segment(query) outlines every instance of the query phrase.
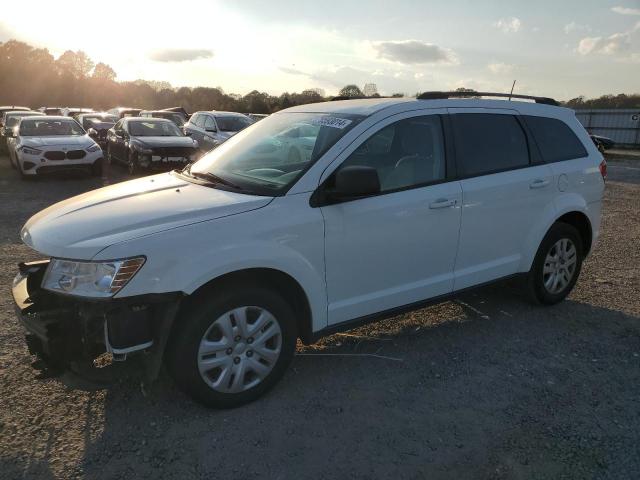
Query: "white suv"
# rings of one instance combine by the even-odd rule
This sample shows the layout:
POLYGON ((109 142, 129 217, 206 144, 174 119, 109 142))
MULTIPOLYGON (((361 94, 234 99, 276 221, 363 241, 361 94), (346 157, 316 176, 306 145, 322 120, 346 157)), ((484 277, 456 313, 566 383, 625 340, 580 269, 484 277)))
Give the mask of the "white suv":
POLYGON ((14 283, 14 296, 32 351, 60 364, 110 351, 118 360, 135 351, 146 350, 147 376, 154 378, 163 358, 178 384, 198 401, 216 407, 235 406, 257 398, 281 378, 293 356, 298 338, 308 344, 327 334, 441 301, 468 288, 523 274, 532 298, 545 305, 562 301, 576 284, 582 263, 598 236, 606 163, 571 110, 555 106, 551 99, 532 97, 535 102, 448 98, 448 93, 430 93, 415 99, 373 99, 329 102, 295 107, 272 115, 241 132, 186 169, 112 185, 56 204, 32 217, 20 232, 24 243, 50 259, 22 265, 14 283), (295 126, 315 135, 311 155, 292 161, 277 137, 295 126))

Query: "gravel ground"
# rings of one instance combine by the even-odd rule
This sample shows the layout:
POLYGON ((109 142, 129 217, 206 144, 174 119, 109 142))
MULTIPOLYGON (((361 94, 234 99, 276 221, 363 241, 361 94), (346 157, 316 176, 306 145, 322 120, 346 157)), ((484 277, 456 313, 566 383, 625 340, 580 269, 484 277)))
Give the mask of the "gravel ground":
POLYGON ((53 202, 98 186, 99 180, 83 178, 21 182, 4 157, 0 159, 0 399, 0 478, 225 478, 317 478, 336 479, 401 478, 582 479, 587 478, 636 479, 640 477, 640 257, 638 245, 640 226, 640 182, 623 167, 637 168, 623 161, 610 163, 611 180, 607 184, 601 239, 585 265, 580 281, 569 300, 549 309, 526 304, 515 283, 487 288, 449 302, 329 338, 312 347, 301 348, 284 380, 267 396, 251 405, 231 411, 207 411, 177 391, 166 374, 146 392, 139 385, 139 364, 114 364, 91 373, 92 380, 71 373, 55 378, 38 379, 13 312, 9 289, 17 260, 37 257, 19 242, 18 230, 30 215, 53 202))

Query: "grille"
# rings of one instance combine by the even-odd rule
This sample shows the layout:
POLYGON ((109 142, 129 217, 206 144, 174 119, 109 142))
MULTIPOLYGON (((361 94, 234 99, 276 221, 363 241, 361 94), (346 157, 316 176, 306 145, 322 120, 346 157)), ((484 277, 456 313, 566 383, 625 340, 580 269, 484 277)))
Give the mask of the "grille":
POLYGON ((68 159, 73 160, 80 159, 84 158, 86 154, 84 150, 71 150, 66 153, 62 151, 48 151, 43 156, 49 160, 61 160, 68 159))
POLYGON ((70 150, 69 152, 68 150, 66 157, 69 159, 73 160, 80 159, 84 158, 86 154, 84 150, 70 150))
POLYGON ((153 155, 157 155, 163 157, 185 157, 189 156, 193 154, 193 149, 189 147, 167 147, 163 148, 153 148, 153 155))
POLYGON ((65 158, 65 152, 59 151, 49 151, 44 154, 45 158, 49 159, 50 160, 64 160, 65 158))

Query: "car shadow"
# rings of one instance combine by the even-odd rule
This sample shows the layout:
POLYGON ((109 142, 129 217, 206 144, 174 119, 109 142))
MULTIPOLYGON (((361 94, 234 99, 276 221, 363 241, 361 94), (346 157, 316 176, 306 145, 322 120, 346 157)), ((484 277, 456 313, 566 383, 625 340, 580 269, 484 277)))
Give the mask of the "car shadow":
POLYGON ((580 478, 615 473, 617 466, 640 461, 639 454, 618 447, 639 444, 640 418, 637 414, 640 391, 640 318, 572 300, 550 307, 528 305, 512 284, 485 288, 452 301, 324 339, 316 345, 299 348, 290 370, 273 391, 254 403, 232 410, 207 410, 180 393, 165 372, 153 386, 142 388, 136 365, 115 364, 103 370, 103 383, 72 381, 69 375, 61 379, 70 387, 104 392, 100 435, 87 441, 80 470, 90 476, 136 476, 247 478, 261 474, 268 478, 366 478, 429 473, 429 478, 473 477, 507 478, 540 475, 552 478, 580 478))

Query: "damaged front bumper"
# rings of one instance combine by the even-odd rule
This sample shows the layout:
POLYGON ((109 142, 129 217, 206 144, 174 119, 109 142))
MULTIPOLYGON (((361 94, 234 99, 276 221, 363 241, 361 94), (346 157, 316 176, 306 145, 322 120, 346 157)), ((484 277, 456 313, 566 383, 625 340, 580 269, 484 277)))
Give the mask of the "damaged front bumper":
POLYGON ((14 279, 12 291, 17 315, 27 332, 26 341, 30 352, 42 358, 45 362, 60 368, 66 367, 70 362, 93 359, 105 352, 112 353, 117 360, 124 360, 129 353, 144 350, 150 363, 147 373, 156 378, 168 336, 182 296, 180 292, 105 299, 93 299, 59 294, 42 289, 41 285, 49 260, 19 264, 19 274, 14 279))

